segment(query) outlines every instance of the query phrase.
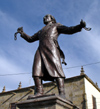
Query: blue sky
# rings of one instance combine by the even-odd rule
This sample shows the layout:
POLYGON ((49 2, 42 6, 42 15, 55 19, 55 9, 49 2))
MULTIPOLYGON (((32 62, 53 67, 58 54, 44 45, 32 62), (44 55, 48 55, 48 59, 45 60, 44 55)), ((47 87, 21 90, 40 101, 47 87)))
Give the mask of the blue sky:
MULTIPOLYGON (((93 29, 90 31, 85 31, 84 29, 79 33, 78 33, 71 35, 67 35, 61 34, 58 39, 59 44, 61 48, 64 52, 66 57, 67 66, 62 66, 65 74, 67 78, 75 76, 80 75, 81 65, 82 66, 88 64, 93 63, 100 62, 100 35, 99 37, 100 28, 99 21, 100 17, 99 12, 100 14, 100 5, 99 7, 100 1, 98 0, 76 0, 78 1, 72 0, 42 0, 31 0, 27 1, 23 0, 4 0, 0 2, 0 93, 5 85, 7 91, 17 89, 20 81, 22 82, 22 87, 26 87, 30 86, 34 84, 33 80, 31 76, 33 60, 34 58, 35 52, 38 46, 38 42, 30 43, 27 42, 20 37, 20 35, 17 36, 17 41, 14 40, 14 34, 17 30, 17 28, 23 26, 24 32, 31 36, 32 35, 39 30, 44 26, 43 22, 43 18, 46 14, 50 14, 54 16, 58 22, 64 25, 69 26, 74 26, 80 23, 81 19, 82 19, 86 22, 87 26, 87 27, 91 27, 93 29), (16 75, 7 75, 5 74, 18 74, 21 73, 28 73, 30 74, 16 75), (75 68, 71 68, 69 67, 80 66, 75 68), (7 76, 1 76, 5 75, 7 76)), ((85 72, 96 84, 96 81, 100 87, 100 63, 96 64, 90 65, 84 67, 85 72)))

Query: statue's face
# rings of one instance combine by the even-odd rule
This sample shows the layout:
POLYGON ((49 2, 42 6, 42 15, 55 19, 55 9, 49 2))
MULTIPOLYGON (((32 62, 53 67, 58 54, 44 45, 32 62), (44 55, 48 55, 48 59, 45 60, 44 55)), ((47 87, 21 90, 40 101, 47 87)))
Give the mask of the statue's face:
POLYGON ((52 21, 51 16, 50 15, 46 15, 47 16, 44 16, 43 20, 45 25, 46 24, 47 24, 52 21))

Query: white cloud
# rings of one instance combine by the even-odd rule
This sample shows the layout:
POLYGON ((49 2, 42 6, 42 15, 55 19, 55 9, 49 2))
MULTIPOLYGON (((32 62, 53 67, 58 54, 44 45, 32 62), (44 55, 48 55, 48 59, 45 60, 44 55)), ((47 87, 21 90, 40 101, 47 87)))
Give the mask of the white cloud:
POLYGON ((6 31, 8 29, 12 28, 12 29, 17 25, 19 25, 19 23, 12 18, 6 13, 4 13, 4 12, 0 10, 0 24, 1 24, 0 28, 6 29, 4 30, 6 31))
MULTIPOLYGON (((22 86, 25 87, 29 86, 30 84, 29 82, 31 77, 32 80, 31 74, 32 70, 33 59, 37 44, 32 47, 32 44, 29 45, 28 43, 23 40, 20 41, 19 35, 18 34, 18 39, 15 43, 14 38, 14 36, 13 36, 17 29, 20 25, 19 22, 18 22, 7 14, 0 10, 0 24, 3 26, 0 26, 0 31, 1 29, 0 35, 3 37, 0 37, 1 41, 0 48, 0 75, 11 74, 27 73, 31 73, 29 74, 18 75, 12 76, 14 75, 8 76, 0 76, 0 83, 1 83, 0 87, 0 91, 2 91, 3 87, 6 86, 6 90, 13 90, 17 88, 20 81, 22 82, 22 86), (33 50, 31 52, 31 46, 33 50)), ((26 30, 30 28, 28 27, 27 27, 26 30)), ((33 85, 33 81, 32 84, 30 85, 33 85)))
MULTIPOLYGON (((29 86, 29 81, 31 80, 29 80, 32 74, 31 73, 32 72, 31 69, 25 68, 26 67, 21 64, 20 63, 21 60, 12 60, 11 58, 5 57, 5 54, 3 52, 1 57, 0 55, 0 81, 1 85, 0 85, 2 89, 5 85, 6 86, 6 90, 10 89, 10 90, 14 89, 13 90, 17 88, 20 81, 22 82, 22 86, 25 87, 29 86), (15 74, 20 74, 21 73, 29 73, 31 74, 25 74, 17 75, 15 74), (15 62, 18 61, 19 61, 19 64, 15 62), (13 75, 8 75, 11 74, 13 75), (6 76, 1 76, 4 75, 6 76), (4 56, 2 55, 4 54, 4 56)), ((23 64, 25 62, 24 60, 23 64)), ((1 88, 0 90, 2 90, 1 88)))
POLYGON ((21 69, 16 66, 13 62, 10 61, 12 60, 7 59, 4 57, 0 57, 0 68, 1 72, 4 71, 3 74, 8 73, 6 72, 11 73, 15 73, 13 72, 15 69, 16 72, 23 71, 21 69))

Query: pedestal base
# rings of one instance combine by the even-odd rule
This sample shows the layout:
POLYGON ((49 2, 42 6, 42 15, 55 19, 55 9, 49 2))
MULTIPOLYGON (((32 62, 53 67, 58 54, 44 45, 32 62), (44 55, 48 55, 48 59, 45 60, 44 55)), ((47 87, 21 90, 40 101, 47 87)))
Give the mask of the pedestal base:
POLYGON ((20 109, 78 109, 75 105, 64 99, 54 94, 50 95, 44 95, 39 97, 35 97, 31 99, 29 99, 25 101, 17 103, 17 107, 20 109))

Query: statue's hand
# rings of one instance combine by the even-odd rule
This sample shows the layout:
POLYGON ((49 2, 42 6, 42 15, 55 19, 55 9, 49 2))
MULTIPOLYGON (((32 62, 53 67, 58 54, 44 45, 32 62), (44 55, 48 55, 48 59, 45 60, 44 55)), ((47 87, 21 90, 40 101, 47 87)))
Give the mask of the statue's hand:
POLYGON ((19 27, 17 30, 17 33, 21 33, 19 34, 23 33, 23 27, 19 27))
POLYGON ((17 30, 17 31, 14 35, 14 39, 17 40, 17 35, 19 32, 22 36, 23 32, 23 27, 19 27, 17 30))
POLYGON ((82 20, 80 21, 80 25, 82 28, 86 27, 86 22, 82 20))

